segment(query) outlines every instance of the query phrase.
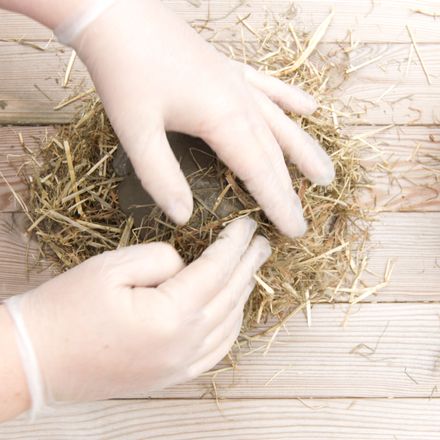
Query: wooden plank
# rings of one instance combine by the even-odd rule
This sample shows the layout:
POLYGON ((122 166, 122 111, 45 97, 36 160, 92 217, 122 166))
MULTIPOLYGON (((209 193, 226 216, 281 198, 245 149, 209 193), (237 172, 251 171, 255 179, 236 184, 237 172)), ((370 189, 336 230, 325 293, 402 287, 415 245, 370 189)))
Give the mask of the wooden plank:
MULTIPOLYGON (((351 397, 357 398, 370 397, 422 397, 439 396, 437 388, 440 378, 439 341, 440 331, 439 318, 440 304, 398 303, 394 304, 364 304, 354 308, 345 328, 343 324, 347 310, 347 305, 318 305, 312 309, 313 326, 308 328, 304 315, 294 317, 278 335, 266 355, 264 353, 270 338, 252 343, 250 355, 246 347, 237 356, 239 362, 236 370, 219 373, 215 378, 217 396, 221 399, 240 398, 310 398, 351 397)), ((214 397, 211 374, 189 383, 151 394, 154 397, 214 397)))
POLYGON ((10 11, 0 10, 0 39, 22 39, 38 41, 48 41, 52 36, 52 32, 44 26, 25 16, 9 12, 10 11))
MULTIPOLYGON (((440 337, 440 303, 379 303, 356 305, 351 311, 346 327, 342 326, 348 311, 347 304, 314 306, 312 310, 313 326, 308 329, 305 317, 301 314, 291 320, 274 341, 268 353, 263 355, 270 338, 254 342, 249 349, 245 347, 235 354, 239 360, 238 370, 220 373, 215 380, 218 395, 223 398, 253 397, 257 398, 326 397, 338 396, 349 397, 429 397, 440 381, 439 343, 440 337)), ((8 257, 8 261, 1 260, 1 296, 5 297, 15 292, 25 272, 23 261, 20 266, 17 261, 17 242, 20 237, 16 237, 13 242, 0 242, 8 257)), ((212 376, 204 376, 192 382, 161 392, 151 393, 153 397, 187 397, 198 398, 210 395, 212 376)), ((422 282, 425 275, 421 274, 412 283, 422 282)), ((38 284, 37 274, 27 284, 38 284)), ((420 255, 415 248, 414 255, 420 255)))
MULTIPOLYGON (((189 0, 167 0, 166 3, 187 20, 206 18, 210 9, 210 16, 218 19, 210 24, 213 29, 234 25, 238 19, 250 15, 246 21, 251 27, 260 28, 267 22, 268 11, 285 15, 291 19, 294 26, 300 31, 309 32, 315 30, 320 23, 334 10, 335 14, 332 24, 323 39, 324 42, 335 42, 345 40, 351 30, 355 40, 372 43, 391 42, 396 42, 400 43, 408 41, 406 30, 404 24, 408 23, 417 29, 419 42, 440 42, 440 30, 437 22, 433 18, 414 13, 412 9, 421 8, 438 11, 438 2, 434 0, 424 0, 416 2, 412 0, 377 2, 373 4, 369 1, 352 2, 345 0, 298 0, 294 2, 294 10, 290 0, 273 0, 269 3, 263 0, 253 0, 246 2, 241 2, 243 6, 228 16, 233 7, 240 3, 233 0, 217 0, 209 3, 201 1, 201 7, 191 10, 188 6, 189 0), (219 21, 218 17, 225 17, 219 21)), ((235 36, 241 39, 241 33, 238 29, 235 36)))
MULTIPOLYGON (((434 124, 440 120, 440 56, 436 45, 421 45, 420 50, 432 77, 433 85, 428 85, 420 64, 411 65, 407 77, 406 72, 409 45, 376 44, 358 47, 349 54, 351 65, 357 66, 378 56, 382 57, 377 63, 369 65, 352 73, 341 85, 340 95, 341 99, 340 107, 345 110, 344 106, 349 102, 353 111, 364 112, 361 116, 363 123, 380 124, 434 124)), ((60 86, 71 51, 62 49, 57 43, 51 43, 49 50, 42 52, 33 48, 12 43, 0 43, 0 124, 47 124, 68 122, 75 110, 75 105, 56 112, 53 107, 72 92, 72 88, 82 85, 84 89, 91 86, 91 81, 81 62, 77 60, 73 70, 71 88, 65 89, 60 86)), ((336 54, 341 57, 341 50, 334 45, 323 45, 320 50, 325 54, 336 54)))
POLYGON ((7 180, 8 184, 0 177, 0 212, 10 212, 23 211, 7 185, 11 185, 15 192, 20 195, 23 199, 26 199, 27 189, 27 184, 18 175, 21 167, 25 164, 28 159, 24 149, 20 142, 19 135, 21 134, 26 148, 30 150, 36 150, 39 146, 44 138, 55 131, 55 127, 0 127, 0 171, 3 176, 7 180))
MULTIPOLYGON (((389 260, 394 262, 393 276, 388 286, 383 289, 377 298, 373 296, 369 300, 387 301, 400 300, 412 301, 410 300, 440 300, 440 295, 438 288, 440 284, 440 213, 383 213, 378 216, 371 230, 369 258, 369 269, 382 276, 389 260)), ((28 281, 26 267, 26 247, 23 240, 16 240, 22 235, 25 228, 21 225, 14 226, 14 219, 19 218, 22 214, 2 213, 0 217, 0 271, 1 288, 0 297, 10 294, 18 293, 29 289, 45 279, 43 276, 32 275, 28 281)), ((382 280, 366 278, 371 283, 376 284, 382 280)))
POLYGON ((71 52, 70 49, 65 49, 53 42, 47 51, 40 51, 34 48, 13 43, 0 43, 0 124, 36 124, 65 123, 70 121, 75 111, 75 104, 65 109, 56 111, 54 107, 63 99, 73 94, 75 88, 87 89, 91 84, 88 74, 79 60, 76 61, 72 73, 72 80, 68 88, 62 88, 62 82, 71 52))
MULTIPOLYGON (((17 175, 21 166, 25 160, 22 149, 20 148, 17 133, 14 129, 4 128, 0 128, 0 171, 4 178, 0 177, 0 206, 3 211, 8 212, 21 211, 22 209, 9 188, 8 184, 22 197, 26 197, 27 189, 27 185, 17 175), (8 182, 7 184, 4 179, 8 182)), ((36 132, 41 130, 34 130, 36 132)))
MULTIPOLYGON (((384 44, 380 45, 363 45, 352 51, 349 55, 350 65, 356 68, 364 63, 376 59, 377 61, 353 72, 341 83, 339 95, 342 103, 348 105, 347 112, 364 112, 360 117, 365 121, 374 124, 393 124, 418 125, 437 124, 440 120, 440 57, 437 45, 419 45, 419 50, 429 73, 432 84, 428 84, 427 79, 416 56, 412 56, 410 66, 407 72, 410 45, 384 44)), ((323 53, 331 53, 332 48, 326 46, 323 53)))
POLYGON ((0 299, 7 297, 14 294, 24 292, 43 283, 53 275, 48 270, 42 271, 37 262, 37 251, 38 247, 35 242, 31 241, 25 232, 26 226, 26 219, 24 214, 0 214, 0 299))
POLYGON ((122 439, 126 440, 157 439, 176 440, 219 439, 230 438, 236 440, 272 439, 307 440, 326 439, 349 440, 436 439, 440 430, 440 399, 409 399, 381 400, 365 399, 359 400, 341 399, 301 401, 295 400, 257 400, 221 401, 218 406, 212 401, 173 400, 163 401, 112 401, 79 405, 62 409, 31 424, 24 417, 0 426, 0 439, 72 440, 76 439, 105 440, 122 439))
MULTIPOLYGON (((393 127, 387 130, 383 130, 370 137, 363 137, 366 141, 375 146, 378 153, 369 148, 362 154, 364 167, 369 171, 369 177, 371 181, 371 188, 361 192, 358 199, 362 206, 373 207, 378 210, 387 212, 400 211, 440 211, 440 157, 438 146, 440 139, 440 129, 436 127, 393 127)), ((373 127, 354 127, 348 131, 354 136, 363 136, 367 133, 374 133, 377 129, 373 127)))
MULTIPOLYGON (((375 144, 383 152, 379 155, 370 150, 365 152, 364 166, 371 172, 372 188, 362 192, 358 199, 366 208, 375 206, 378 210, 391 211, 440 211, 440 157, 438 153, 438 142, 440 138, 440 129, 433 127, 395 127, 391 129, 382 131, 367 141, 375 144), (388 162, 388 169, 375 169, 375 165, 381 162, 388 162)), ((17 177, 17 171, 24 159, 21 155, 22 150, 19 140, 18 133, 22 134, 27 147, 32 149, 37 147, 39 139, 43 139, 48 132, 53 133, 55 128, 49 127, 0 127, 0 170, 17 192, 24 196, 26 187, 17 177)), ((21 210, 4 181, 0 177, 0 213, 21 210)), ((359 136, 377 130, 371 127, 360 126, 349 129, 353 136, 359 136)))
POLYGON ((380 297, 390 296, 396 298, 420 296, 420 300, 431 299, 438 299, 439 295, 440 275, 440 213, 409 213, 401 214, 385 213, 378 216, 371 230, 370 242, 371 248, 369 254, 369 269, 378 273, 383 273, 384 262, 389 260, 394 262, 393 276, 388 286, 382 290, 380 297))
MULTIPOLYGON (((405 298, 433 299, 438 297, 438 285, 437 256, 439 248, 438 239, 439 214, 401 216, 390 214, 382 214, 372 233, 372 248, 370 267, 381 274, 388 258, 396 258, 395 277, 379 299, 386 300, 405 298), (422 257, 413 262, 413 252, 415 248, 422 257), (421 271, 427 275, 420 280, 421 271)), ((392 132, 381 132, 378 142, 387 158, 399 160, 402 165, 394 167, 400 169, 401 177, 398 183, 389 181, 385 174, 377 176, 375 194, 378 207, 392 210, 401 209, 439 210, 438 193, 433 195, 438 187, 438 182, 429 171, 423 176, 423 168, 411 165, 409 172, 405 162, 413 153, 419 144, 418 155, 420 161, 429 165, 429 156, 437 153, 430 137, 435 140, 440 133, 439 129, 415 127, 400 131, 399 138, 392 132), (420 176, 419 181, 414 182, 414 176, 420 176), (400 194, 402 183, 406 184, 400 194)), ((0 169, 19 192, 25 188, 15 176, 16 168, 9 163, 8 156, 19 151, 17 129, 3 128, 0 133, 4 148, 0 148, 0 169)), ((15 210, 18 206, 3 181, 0 187, 0 205, 3 210, 15 210)), ((45 128, 29 128, 21 131, 28 146, 34 146, 32 136, 41 137, 46 132, 45 128)), ((27 288, 26 280, 11 278, 12 285, 8 287, 16 292, 27 288)), ((17 265, 16 270, 23 266, 23 254, 20 258, 10 261, 9 256, 5 256, 10 265, 17 265)), ((9 241, 13 247, 13 241, 6 229, 3 234, 3 240, 9 241)), ((4 217, 6 224, 10 223, 8 217, 4 217)), ((359 128, 359 133, 365 133, 364 129, 359 128)))
MULTIPOLYGON (((370 439, 407 438, 437 438, 440 427, 438 423, 438 399, 428 399, 431 394, 438 396, 438 305, 372 304, 356 307, 345 331, 340 325, 345 315, 345 306, 320 306, 313 309, 314 327, 308 331, 302 315, 287 326, 292 337, 281 334, 266 357, 258 353, 243 357, 239 371, 219 375, 216 381, 221 398, 256 397, 256 400, 221 402, 221 413, 213 401, 172 400, 168 401, 114 401, 66 409, 31 426, 24 425, 23 419, 0 427, 0 438, 70 438, 218 438, 226 436, 234 438, 299 438, 303 439, 330 438, 370 439), (372 396, 380 397, 395 396, 413 396, 419 399, 333 399, 339 396, 372 396), (304 404, 290 398, 298 396, 328 396, 332 399, 308 401, 304 404), (261 400, 261 397, 283 397, 283 400, 261 400)), ((373 231, 372 269, 382 272, 388 257, 399 257, 391 286, 377 300, 438 300, 438 282, 439 218, 437 214, 413 215, 386 214, 380 217, 381 222, 373 231)), ((369 109, 366 116, 371 123, 386 124, 390 121, 431 124, 440 120, 438 100, 438 62, 435 53, 436 46, 420 45, 423 55, 434 74, 435 88, 422 86, 424 78, 419 65, 411 66, 409 78, 386 94, 379 109, 369 109), (405 98, 406 94, 415 90, 418 96, 405 98), (420 114, 409 107, 420 108, 420 114)), ((374 175, 379 206, 388 199, 387 209, 438 210, 437 181, 417 164, 406 164, 402 161, 412 149, 409 138, 398 144, 396 135, 391 135, 389 148, 399 157, 392 169, 404 178, 402 194, 398 185, 390 185, 384 174, 374 175)), ((349 16, 365 41, 379 41, 388 31, 395 32, 389 41, 408 42, 404 26, 410 5, 438 7, 438 2, 381 2, 369 13, 370 3, 334 2, 337 7, 358 9, 349 16)), ((361 48, 351 54, 353 66, 376 54, 385 54, 379 63, 386 62, 386 72, 374 66, 357 71, 344 88, 344 94, 362 100, 376 99, 391 87, 393 81, 402 79, 402 71, 392 66, 394 53, 404 70, 404 50, 394 52, 379 48, 361 48), (359 87, 370 83, 368 91, 359 87)), ((5 241, 0 219, 0 259, 11 258, 0 272, 1 295, 5 296, 13 280, 24 276, 24 252, 26 239, 14 223, 21 222, 20 216, 10 215, 8 235, 5 241)), ((15 100, 17 87, 2 95, 11 103, 9 119, 4 113, 4 123, 53 123, 52 103, 42 103, 30 93, 15 100)), ((418 42, 438 42, 438 23, 433 19, 417 15, 410 17, 418 42)), ((156 395, 162 397, 201 397, 212 380, 207 377, 156 395)), ((316 8, 328 7, 327 2, 304 2, 310 9, 310 23, 318 23, 329 13, 316 8)), ((48 277, 44 274, 25 282, 27 287, 35 285, 48 277)), ((436 145, 424 138, 421 150, 431 151, 436 145)), ((59 122, 68 121, 72 112, 55 115, 59 122)), ((55 70, 62 76, 67 56, 62 54, 63 60, 55 70)), ((53 88, 56 100, 66 96, 53 88)), ((345 33, 347 29, 338 25, 336 32, 345 33)), ((0 16, 0 38, 4 31, 0 16)), ((187 7, 183 0, 176 6, 187 7)), ((337 10, 336 23, 341 11, 337 10)))
MULTIPOLYGON (((385 2, 372 3, 368 1, 352 2, 345 0, 295 0, 296 14, 290 14, 293 23, 299 31, 309 31, 315 29, 325 18, 333 7, 335 14, 333 22, 323 41, 333 42, 344 40, 349 30, 353 30, 354 38, 364 42, 408 42, 405 24, 409 23, 417 29, 419 42, 438 42, 440 38, 438 23, 433 17, 414 13, 413 9, 419 8, 438 12, 438 2, 434 0, 389 0, 385 2)), ((246 23, 256 28, 261 27, 265 23, 268 9, 276 13, 284 13, 292 4, 291 0, 272 0, 269 8, 266 0, 254 0, 242 2, 242 6, 229 15, 228 14, 240 2, 233 0, 217 0, 209 2, 193 2, 200 3, 200 7, 192 7, 189 0, 165 0, 167 4, 187 21, 198 19, 204 20, 208 15, 208 7, 211 16, 215 21, 209 24, 211 28, 221 28, 236 23, 238 17, 243 17, 251 13, 246 23)), ((22 38, 45 41, 51 37, 51 31, 27 18, 0 10, 0 38, 22 38)))
POLYGON ((374 205, 377 210, 381 212, 424 212, 440 211, 440 183, 438 180, 438 173, 429 175, 426 171, 422 170, 412 164, 405 166, 401 166, 394 166, 392 176, 388 176, 384 173, 375 172, 370 174, 370 178, 372 182, 373 189, 363 192, 359 199, 362 205, 369 206, 374 205))

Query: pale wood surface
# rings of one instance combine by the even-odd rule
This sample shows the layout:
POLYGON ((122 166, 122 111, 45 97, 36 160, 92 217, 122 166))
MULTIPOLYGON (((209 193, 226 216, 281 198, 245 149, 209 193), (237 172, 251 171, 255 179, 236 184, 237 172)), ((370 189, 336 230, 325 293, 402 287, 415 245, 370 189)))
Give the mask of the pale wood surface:
MULTIPOLYGON (((305 317, 301 314, 289 321, 265 354, 270 337, 260 339, 233 351, 238 362, 239 367, 218 373, 215 378, 210 373, 191 382, 149 394, 151 398, 200 398, 211 399, 216 396, 221 399, 254 398, 262 399, 273 398, 363 398, 440 397, 440 305, 418 303, 358 304, 346 320, 348 308, 346 304, 328 305, 318 305, 312 308, 313 327, 307 328, 305 317), (214 379, 216 393, 211 385, 214 379)), ((143 397, 141 391, 131 397, 143 397)), ((229 366, 224 362, 218 368, 229 366)))
MULTIPOLYGON (((69 122, 75 110, 75 105, 65 109, 57 111, 53 109, 60 101, 73 93, 71 88, 65 89, 61 87, 66 67, 71 53, 71 49, 65 49, 53 42, 46 51, 40 51, 32 47, 19 45, 15 43, 0 43, 0 81, 1 85, 0 94, 0 124, 33 124, 64 123, 69 122)), ((83 89, 89 87, 91 83, 88 74, 77 59, 72 74, 73 82, 69 85, 73 88, 81 84, 83 89)))
MULTIPOLYGON (((417 40, 421 43, 437 43, 440 37, 438 22, 427 16, 414 13, 413 10, 419 8, 438 12, 439 5, 437 0, 392 0, 371 2, 367 0, 362 1, 342 0, 298 0, 294 2, 297 13, 291 17, 297 29, 307 31, 315 29, 328 15, 333 8, 335 12, 334 24, 324 38, 325 42, 334 42, 344 40, 351 29, 354 38, 367 43, 387 42, 398 43, 408 43, 408 35, 405 29, 405 24, 410 23, 417 31, 417 40)), ((254 0, 247 2, 241 2, 237 0, 193 1, 189 0, 168 0, 164 2, 181 15, 185 20, 190 21, 197 19, 204 21, 208 15, 209 8, 211 17, 215 20, 210 24, 210 28, 221 29, 236 23, 237 19, 244 17, 251 13, 247 21, 251 26, 260 27, 265 23, 268 9, 274 12, 284 12, 290 8, 292 0, 254 0), (235 6, 240 3, 244 4, 228 16, 235 6), (201 3, 200 7, 191 7, 191 3, 201 3)), ((44 27, 35 23, 30 19, 0 11, 0 39, 19 38, 46 41, 51 38, 51 32, 44 27)))
MULTIPOLYGON (((365 156, 364 163, 371 172, 373 191, 362 195, 362 203, 382 211, 372 229, 369 267, 382 275, 388 259, 396 260, 391 283, 381 293, 354 307, 344 328, 343 324, 348 308, 348 304, 320 305, 312 309, 313 327, 308 329, 303 315, 296 316, 280 334, 265 357, 262 353, 268 340, 253 342, 253 354, 239 353, 240 369, 219 374, 215 381, 221 410, 212 399, 211 375, 156 394, 152 400, 112 401, 67 408, 31 425, 20 419, 0 427, 0 439, 203 439, 207 438, 262 439, 439 439, 440 339, 440 241, 439 182, 440 60, 439 56, 440 28, 439 19, 413 13, 410 9, 419 8, 440 12, 439 1, 400 1, 298 0, 298 15, 292 19, 299 30, 314 30, 334 6, 334 21, 320 47, 321 53, 328 54, 353 30, 353 39, 362 43, 348 55, 347 63, 356 66, 381 55, 380 60, 350 74, 340 89, 341 100, 364 112, 352 132, 356 135, 390 124, 402 125, 378 133, 375 137, 393 177, 391 182, 386 170, 372 169, 378 158, 365 156), (429 86, 415 54, 406 74, 410 41, 405 26, 410 23, 434 84, 429 86), (296 398, 315 397, 304 402, 296 398)), ((17 191, 24 195, 25 188, 16 177, 16 168, 23 161, 16 131, 22 131, 27 145, 32 148, 36 145, 31 137, 44 135, 46 127, 16 127, 20 124, 51 124, 70 121, 74 108, 54 112, 53 107, 78 87, 89 87, 90 81, 79 61, 75 63, 71 88, 63 89, 59 85, 71 52, 50 41, 45 51, 0 40, 0 124, 11 124, 15 127, 0 128, 0 169, 17 191)), ((22 214, 14 213, 20 209, 0 181, 0 298, 30 289, 48 278, 50 273, 26 269, 34 264, 35 244, 29 253, 22 214)), ((0 39, 25 38, 45 47, 51 32, 27 19, 0 11, 0 39)), ((252 11, 247 23, 257 27, 265 21, 264 5, 268 2, 253 0, 211 27, 219 29, 252 11)), ((167 1, 188 20, 206 16, 208 1, 199 8, 190 7, 186 0, 167 1)), ((212 17, 221 17, 238 2, 231 0, 210 1, 212 17)), ((285 10, 290 0, 271 1, 271 10, 285 10)), ((240 38, 229 33, 220 33, 217 38, 240 38)))
MULTIPOLYGON (((420 213, 381 213, 371 228, 371 237, 369 243, 369 260, 368 267, 382 277, 388 260, 394 261, 394 270, 388 286, 381 290, 380 295, 370 297, 368 301, 429 301, 440 300, 439 286, 440 282, 440 212, 420 213)), ((25 232, 25 219, 22 213, 0 213, 0 298, 13 294, 23 292, 32 288, 51 277, 51 272, 28 271, 27 265, 34 266, 36 259, 36 252, 29 252, 29 240, 25 232)), ((383 280, 368 277, 369 284, 374 285, 383 280)), ((31 248, 36 249, 33 244, 31 248)))
MULTIPOLYGON (((264 354, 269 338, 253 342, 250 348, 243 347, 236 355, 239 362, 238 370, 219 373, 215 379, 216 390, 219 398, 280 398, 311 397, 316 398, 349 397, 362 398, 383 397, 440 397, 440 391, 435 388, 440 382, 440 304, 429 304, 400 303, 396 304, 364 304, 354 307, 345 327, 343 325, 348 309, 346 304, 315 306, 312 310, 313 326, 307 329, 305 316, 300 315, 293 319, 279 335, 266 355, 264 354)), ((155 397, 213 397, 213 392, 206 394, 211 385, 212 376, 207 376, 171 389, 151 394, 155 397)))
MULTIPOLYGON (((365 123, 380 125, 396 124, 419 125, 429 125, 440 121, 440 56, 436 46, 432 44, 423 45, 420 50, 432 76, 432 85, 428 84, 420 64, 414 55, 407 75, 406 70, 410 44, 373 44, 362 45, 350 52, 348 64, 357 66, 378 56, 384 57, 375 64, 368 65, 352 73, 340 86, 341 109, 349 100, 354 111, 361 112, 360 119, 365 123)), ((43 51, 9 42, 0 42, 0 81, 2 85, 0 92, 0 124, 41 124, 64 123, 70 120, 75 110, 75 104, 58 112, 53 108, 63 99, 73 94, 73 89, 85 90, 92 84, 79 59, 75 63, 69 88, 65 89, 60 86, 71 51, 53 42, 49 44, 49 50, 43 51)), ((337 49, 338 45, 326 44, 321 47, 322 54, 333 54, 337 49)))
MULTIPOLYGON (((380 151, 380 155, 368 148, 363 154, 363 165, 370 170, 372 186, 371 190, 365 191, 359 199, 363 206, 370 207, 383 211, 436 211, 440 209, 440 183, 437 176, 440 171, 440 156, 437 143, 440 139, 440 128, 430 127, 410 126, 412 127, 394 127, 367 138, 367 142, 373 142, 380 151), (374 168, 377 163, 386 163, 386 168, 374 168), (437 174, 430 172, 436 170, 437 174)), ((17 177, 17 172, 25 159, 24 150, 20 143, 19 134, 21 134, 27 148, 32 149, 37 148, 42 139, 55 132, 55 127, 30 127, 13 126, 9 127, 0 127, 0 170, 14 190, 24 197, 26 188, 21 179, 17 177)), ((4 180, 0 178, 0 212, 7 212, 21 210, 4 180)), ((355 136, 363 135, 377 130, 368 126, 359 126, 350 128, 351 133, 355 136)))
POLYGON ((440 399, 376 399, 333 399, 300 401, 296 400, 258 400, 221 401, 218 408, 215 402, 183 400, 121 401, 84 405, 61 410, 56 416, 49 416, 32 425, 20 420, 4 425, 0 431, 0 440, 25 440, 29 439, 48 440, 113 440, 117 439, 132 440, 196 440, 219 439, 248 440, 316 440, 320 439, 351 440, 434 440, 439 438, 440 426, 440 399))
POLYGON ((364 111, 362 118, 374 124, 414 124, 421 125, 438 124, 440 120, 440 58, 437 44, 428 44, 418 47, 431 77, 432 85, 428 83, 422 68, 416 56, 412 57, 409 69, 407 69, 410 44, 388 44, 372 45, 362 45, 350 53, 350 65, 356 67, 378 57, 383 57, 376 62, 353 72, 341 86, 342 102, 350 102, 351 111, 364 111))
POLYGON ((26 199, 27 187, 22 178, 18 177, 22 166, 28 159, 25 149, 20 143, 19 134, 21 134, 26 148, 30 150, 35 150, 48 135, 55 132, 55 129, 51 127, 23 127, 14 126, 10 127, 0 127, 0 171, 4 178, 0 178, 0 212, 12 212, 21 211, 19 204, 10 191, 8 184, 13 188, 15 192, 26 199))
POLYGON ((25 232, 26 226, 24 214, 19 213, 11 213, 7 214, 0 214, 0 289, 0 299, 18 293, 22 293, 35 287, 48 280, 51 275, 47 270, 43 272, 37 267, 37 246, 31 242, 25 232))

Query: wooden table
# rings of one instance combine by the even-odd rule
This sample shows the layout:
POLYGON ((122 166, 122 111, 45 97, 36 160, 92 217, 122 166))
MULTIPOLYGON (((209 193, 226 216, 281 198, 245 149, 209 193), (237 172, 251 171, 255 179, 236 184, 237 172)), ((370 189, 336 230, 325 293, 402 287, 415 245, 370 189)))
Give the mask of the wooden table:
MULTIPOLYGON (((352 73, 343 86, 344 98, 366 111, 364 121, 350 129, 356 134, 383 128, 373 137, 385 155, 392 157, 390 169, 372 173, 377 205, 380 209, 371 236, 370 268, 382 273, 390 257, 396 262, 391 282, 381 293, 356 307, 346 326, 342 325, 348 304, 320 305, 313 308, 313 326, 308 329, 303 316, 293 318, 265 356, 258 350, 242 359, 237 371, 220 374, 216 379, 218 402, 207 392, 212 382, 208 376, 154 395, 152 399, 115 400, 64 408, 32 425, 21 419, 0 426, 0 439, 215 439, 220 438, 243 439, 440 439, 440 186, 439 182, 440 100, 440 18, 418 13, 414 9, 440 12, 440 1, 297 0, 298 14, 292 21, 298 28, 312 30, 335 8, 334 20, 321 45, 330 48, 345 39, 349 30, 360 45, 348 55, 353 66, 377 59, 352 73), (422 57, 431 76, 430 86, 414 50, 408 63, 411 43, 406 27, 411 26, 422 57), (417 148, 419 162, 411 161, 417 148), (390 185, 389 174, 396 177, 390 185)), ((71 52, 67 48, 63 54, 55 42, 47 43, 51 32, 25 18, 0 12, 0 170, 18 192, 25 191, 9 161, 21 152, 19 132, 29 147, 35 146, 34 136, 40 137, 56 123, 69 121, 73 110, 53 111, 54 105, 71 92, 60 86, 71 52), (45 49, 14 43, 13 38, 25 38, 27 42, 45 49)), ((25 240, 22 214, 4 182, 0 180, 0 296, 5 297, 28 289, 47 279, 48 273, 27 272, 25 240)), ((290 2, 253 0, 222 21, 231 22, 251 11, 249 22, 256 26, 264 20, 263 5, 270 3, 271 10, 284 10, 290 2)), ((197 9, 184 0, 167 2, 187 18, 206 17, 207 2, 197 9)), ((237 2, 226 0, 211 0, 213 15, 220 16, 237 2)), ((73 84, 88 79, 78 61, 73 68, 73 84)))

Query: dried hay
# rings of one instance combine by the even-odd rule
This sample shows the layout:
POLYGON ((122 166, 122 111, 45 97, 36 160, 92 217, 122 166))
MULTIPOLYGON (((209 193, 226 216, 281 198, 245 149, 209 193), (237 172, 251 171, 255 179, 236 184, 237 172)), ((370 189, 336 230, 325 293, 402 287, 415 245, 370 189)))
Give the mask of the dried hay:
MULTIPOLYGON (((256 277, 257 285, 247 305, 244 326, 245 331, 273 316, 279 322, 267 330, 277 332, 290 317, 304 309, 310 326, 312 303, 334 301, 342 296, 356 302, 375 292, 375 288, 368 287, 358 281, 363 267, 362 244, 367 236, 368 219, 356 199, 358 189, 367 185, 366 172, 360 163, 360 152, 366 143, 364 137, 350 138, 344 134, 342 128, 349 115, 335 110, 330 83, 331 71, 346 72, 347 65, 334 66, 318 56, 311 58, 331 19, 331 14, 311 38, 297 35, 288 20, 278 19, 260 31, 250 29, 256 39, 251 43, 223 46, 228 53, 289 83, 300 86, 318 99, 321 107, 313 116, 304 117, 290 116, 323 145, 333 159, 336 170, 336 182, 325 188, 313 185, 296 170, 295 166, 290 167, 293 186, 300 196, 309 228, 305 238, 290 240, 280 234, 268 220, 238 179, 219 163, 207 169, 201 169, 188 178, 193 188, 200 179, 208 177, 218 182, 219 196, 209 205, 196 198, 193 217, 187 226, 176 227, 157 208, 145 219, 141 227, 134 227, 132 219, 125 216, 118 205, 117 187, 121 179, 115 175, 111 162, 119 142, 108 121, 101 103, 92 89, 58 104, 57 109, 82 99, 83 106, 73 122, 60 128, 56 135, 45 140, 37 156, 32 157, 33 176, 29 181, 31 191, 27 212, 31 224, 28 230, 36 235, 41 245, 42 257, 55 262, 59 270, 66 270, 101 252, 141 242, 169 241, 188 262, 198 257, 215 238, 224 225, 238 217, 250 216, 257 221, 260 233, 269 239, 273 249, 273 256, 256 277), (240 208, 226 217, 218 216, 217 209, 223 200, 235 201, 240 208)), ((69 80, 71 66, 64 82, 69 80)), ((239 23, 245 27, 245 19, 239 23)))

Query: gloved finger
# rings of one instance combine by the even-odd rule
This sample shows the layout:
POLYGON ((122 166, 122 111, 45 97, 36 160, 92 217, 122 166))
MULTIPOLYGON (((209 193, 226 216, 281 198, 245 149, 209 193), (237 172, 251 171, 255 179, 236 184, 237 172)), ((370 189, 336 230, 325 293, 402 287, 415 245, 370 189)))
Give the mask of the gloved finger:
POLYGON ((314 113, 317 108, 316 100, 310 95, 297 86, 289 85, 278 79, 266 74, 262 73, 247 65, 242 64, 245 77, 249 83, 262 92, 274 102, 287 111, 302 115, 308 115, 314 113))
POLYGON ((234 330, 239 322, 241 323, 243 319, 243 310, 247 299, 255 287, 255 281, 250 281, 246 287, 242 291, 242 295, 239 302, 229 313, 227 317, 204 338, 195 353, 192 363, 204 358, 221 346, 223 343, 234 330))
MULTIPOLYGON (((269 219, 273 222, 282 233, 290 237, 295 237, 303 235, 307 227, 300 208, 301 202, 290 184, 287 189, 285 181, 278 175, 271 162, 265 149, 262 145, 261 127, 265 122, 262 116, 260 121, 258 117, 251 122, 233 119, 227 124, 222 124, 213 132, 205 140, 213 149, 224 163, 244 182, 247 188, 264 211, 269 219)), ((255 108, 248 109, 248 114, 255 115, 255 108)))
POLYGON ((271 249, 267 240, 261 236, 257 236, 252 242, 233 274, 229 282, 225 287, 220 294, 215 297, 205 308, 201 314, 204 318, 204 322, 200 331, 203 334, 209 333, 202 342, 197 353, 197 357, 201 358, 216 350, 223 342, 235 327, 237 321, 242 321, 243 315, 243 309, 255 285, 254 275, 271 254, 271 249))
POLYGON ((333 164, 329 157, 319 144, 293 121, 265 95, 257 90, 254 90, 254 96, 268 125, 271 127, 273 133, 289 159, 292 163, 296 164, 302 173, 314 183, 321 185, 327 185, 331 183, 335 176, 335 172, 333 164))
MULTIPOLYGON (((224 323, 215 329, 207 336, 194 354, 191 364, 195 364, 201 360, 207 357, 212 353, 216 352, 218 348, 222 346, 226 340, 228 340, 229 336, 235 332, 237 326, 241 326, 243 319, 243 311, 244 303, 241 308, 237 308, 232 311, 224 323)), ((249 287, 248 295, 252 291, 249 287)))
POLYGON ((235 270, 226 286, 205 307, 202 312, 204 332, 211 332, 223 324, 233 312, 234 309, 242 310, 255 284, 254 276, 257 271, 267 260, 271 254, 271 248, 267 239, 261 236, 255 237, 235 270))
POLYGON ((192 213, 193 205, 192 193, 178 162, 172 151, 167 139, 164 129, 162 127, 155 130, 144 139, 138 139, 135 146, 126 149, 136 173, 146 191, 150 194, 155 201, 173 221, 181 225, 186 223, 189 219, 192 213))
POLYGON ((235 322, 235 326, 225 340, 211 352, 205 356, 197 360, 189 366, 186 370, 187 377, 190 379, 197 377, 204 372, 208 371, 220 362, 229 352, 234 343, 238 337, 240 333, 242 322, 241 320, 235 322))
POLYGON ((141 244, 119 249, 107 254, 107 258, 111 257, 111 269, 107 260, 106 267, 109 270, 108 277, 114 277, 116 281, 122 285, 129 287, 155 287, 180 272, 185 266, 184 262, 176 250, 169 244, 161 242, 146 244, 141 244))
POLYGON ((173 277, 158 286, 158 290, 168 297, 182 309, 192 313, 198 312, 201 308, 220 292, 223 287, 227 284, 234 270, 248 247, 256 228, 256 223, 248 218, 243 218, 230 223, 220 234, 216 241, 196 260, 173 277))
MULTIPOLYGON (((280 179, 283 185, 284 191, 290 191, 292 188, 292 180, 289 173, 282 150, 270 127, 266 122, 262 116, 258 123, 258 135, 262 146, 276 174, 280 179)), ((302 210, 301 204, 299 199, 296 200, 298 208, 302 210)))

